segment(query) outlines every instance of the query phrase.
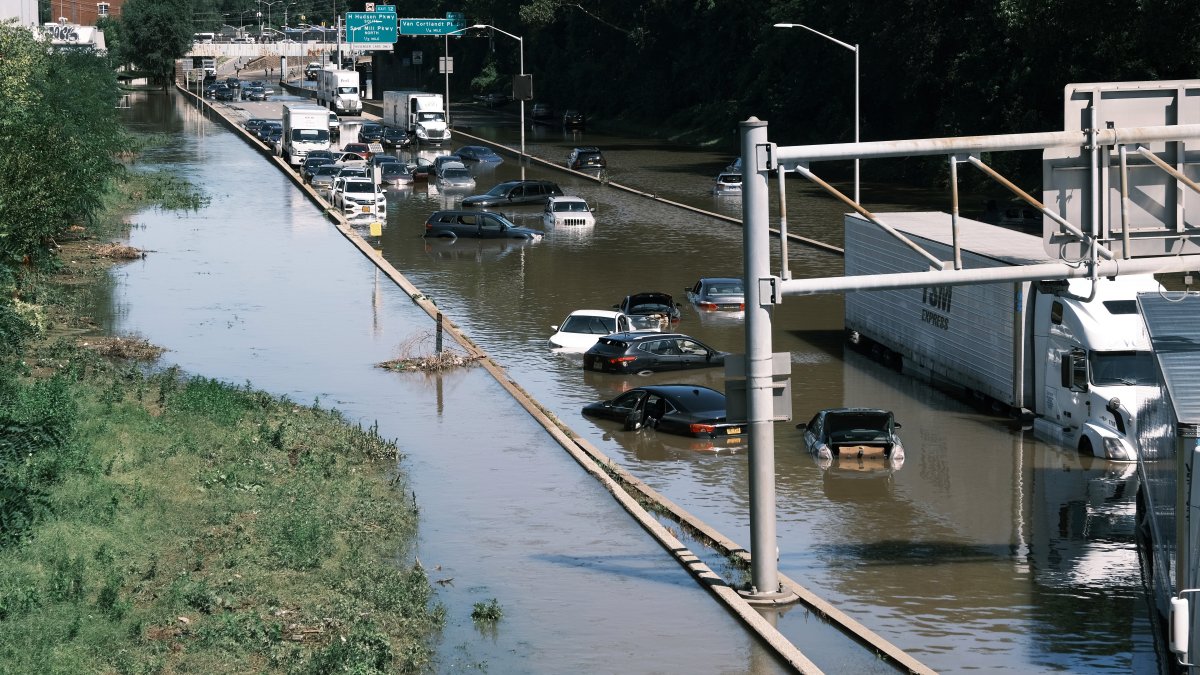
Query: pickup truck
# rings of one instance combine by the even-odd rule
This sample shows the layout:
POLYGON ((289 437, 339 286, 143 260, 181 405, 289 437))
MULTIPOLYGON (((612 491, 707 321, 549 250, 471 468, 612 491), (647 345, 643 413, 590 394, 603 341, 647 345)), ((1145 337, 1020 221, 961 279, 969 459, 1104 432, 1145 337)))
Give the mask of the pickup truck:
POLYGON ((425 237, 438 237, 455 238, 460 237, 483 238, 506 238, 539 240, 545 234, 539 230, 517 226, 498 213, 460 210, 444 210, 431 213, 425 224, 425 237))

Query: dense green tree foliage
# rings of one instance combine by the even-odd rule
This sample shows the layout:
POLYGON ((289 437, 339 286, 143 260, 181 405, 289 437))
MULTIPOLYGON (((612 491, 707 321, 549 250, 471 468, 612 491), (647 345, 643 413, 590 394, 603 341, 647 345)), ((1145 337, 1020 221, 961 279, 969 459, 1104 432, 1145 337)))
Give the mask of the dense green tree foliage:
MULTIPOLYGON (((753 115, 772 123, 772 137, 782 142, 836 142, 853 138, 854 53, 804 30, 772 28, 776 22, 802 23, 861 49, 862 136, 865 140, 1050 130, 1061 127, 1062 91, 1069 82, 1193 78, 1200 67, 1200 42, 1192 38, 1200 26, 1200 8, 1186 0, 965 0, 901 0, 894 2, 807 0, 748 0, 734 4, 709 0, 468 0, 462 3, 432 3, 398 10, 402 16, 441 16, 445 10, 465 11, 469 22, 489 23, 524 38, 526 71, 533 73, 537 99, 584 108, 597 117, 627 117, 673 130, 693 130, 695 140, 732 139, 737 122, 753 115)), ((500 74, 516 70, 516 44, 465 39, 451 49, 464 51, 462 73, 482 71, 481 63, 493 63, 500 74)), ((508 85, 484 80, 479 85, 508 85)))
POLYGON ((157 82, 165 85, 173 76, 176 60, 182 57, 191 47, 194 35, 191 6, 188 0, 127 0, 122 7, 120 52, 116 57, 122 62, 132 63, 138 69, 151 75, 157 82))
POLYGON ((19 264, 30 262, 36 264, 50 259, 54 239, 70 226, 87 219, 97 211, 108 180, 120 168, 115 155, 127 143, 114 114, 118 93, 115 76, 103 58, 79 51, 50 51, 26 29, 9 24, 0 26, 0 136, 0 224, 0 287, 8 287, 19 264))

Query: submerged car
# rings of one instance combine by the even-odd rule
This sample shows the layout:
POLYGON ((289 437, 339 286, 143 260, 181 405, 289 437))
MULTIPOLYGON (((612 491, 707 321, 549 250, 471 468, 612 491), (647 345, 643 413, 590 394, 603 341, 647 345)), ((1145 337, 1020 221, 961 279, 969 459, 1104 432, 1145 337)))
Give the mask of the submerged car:
POLYGON ((370 143, 381 142, 384 131, 383 125, 375 122, 363 122, 360 126, 358 134, 358 139, 360 143, 368 144, 370 143))
POLYGON ((585 115, 581 112, 577 110, 565 110, 562 120, 562 127, 570 129, 581 128, 585 127, 586 122, 585 115))
POLYGON ((679 321, 681 314, 680 305, 674 301, 671 295, 659 292, 644 292, 628 295, 618 304, 613 307, 627 314, 633 315, 661 317, 672 322, 679 321))
POLYGON ((389 149, 393 149, 404 148, 410 146, 412 142, 409 136, 405 130, 393 127, 385 127, 380 142, 383 147, 389 149))
POLYGON ((351 176, 339 176, 334 182, 331 192, 330 202, 344 212, 358 214, 383 214, 386 207, 386 198, 384 194, 374 182, 368 178, 351 176))
POLYGON ((575 196, 558 196, 549 198, 543 213, 544 225, 548 227, 555 226, 581 226, 586 227, 595 225, 595 220, 592 210, 583 198, 575 196))
POLYGON ((442 210, 433 213, 426 219, 424 237, 444 237, 448 238, 465 237, 488 239, 508 238, 517 239, 541 239, 544 233, 539 230, 517 226, 498 213, 456 210, 442 210))
POLYGON ((326 193, 332 186, 334 179, 336 178, 342 167, 332 164, 325 164, 317 167, 312 173, 308 180, 314 190, 322 194, 326 193))
POLYGON ((721 172, 715 179, 713 189, 714 195, 740 195, 742 191, 743 178, 741 173, 721 172))
POLYGON ((457 162, 446 162, 441 167, 437 179, 438 186, 444 190, 472 190, 477 183, 464 164, 457 162))
POLYGON ((797 428, 804 430, 805 448, 819 460, 830 460, 834 458, 879 456, 897 460, 904 459, 903 445, 895 432, 902 426, 894 420, 893 412, 887 410, 871 408, 834 408, 819 411, 809 422, 797 424, 797 428))
POLYGON ((383 184, 391 186, 413 185, 413 178, 406 164, 402 162, 392 162, 383 164, 381 171, 380 179, 383 184))
POLYGON ((710 347, 690 336, 673 333, 624 332, 602 337, 584 353, 583 367, 590 371, 618 373, 638 373, 724 366, 727 353, 710 347))
POLYGON ((489 147, 483 146, 472 145, 459 148, 454 154, 458 155, 463 161, 472 161, 482 163, 497 164, 503 162, 503 158, 489 147))
POLYGON ((601 169, 606 168, 606 161, 602 153, 598 147, 592 146, 585 146, 581 147, 575 147, 568 156, 566 163, 567 167, 574 170, 601 169))
POLYGON ((697 309, 708 311, 726 310, 731 311, 744 311, 745 307, 744 288, 743 280, 739 278, 716 278, 709 277, 699 279, 692 287, 685 289, 687 297, 697 309))
POLYGON ((462 200, 463 206, 475 206, 482 207, 533 204, 544 204, 552 197, 562 196, 563 192, 559 186, 551 181, 539 180, 513 180, 498 184, 484 194, 467 197, 462 200))
POLYGON ((548 340, 550 347, 563 352, 582 353, 593 347, 600 338, 615 333, 628 333, 638 330, 637 325, 630 317, 622 313, 610 310, 577 310, 570 313, 560 325, 550 326, 555 332, 548 340))
POLYGON ((743 435, 746 429, 744 423, 727 421, 726 398, 723 393, 707 387, 683 384, 637 386, 611 400, 586 405, 582 411, 584 415, 621 422, 625 430, 653 428, 663 432, 699 438, 717 438, 743 435))

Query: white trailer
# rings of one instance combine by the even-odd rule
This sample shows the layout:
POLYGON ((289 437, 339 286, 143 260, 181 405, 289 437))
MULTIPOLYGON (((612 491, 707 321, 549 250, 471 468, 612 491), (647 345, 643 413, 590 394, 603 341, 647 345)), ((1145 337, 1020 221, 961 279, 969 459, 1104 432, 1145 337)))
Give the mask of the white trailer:
POLYGON ((451 140, 451 132, 447 126, 443 95, 421 91, 385 91, 383 98, 383 124, 393 127, 403 129, 421 144, 438 146, 451 140))
MULTIPOLYGON (((1148 336, 1136 303, 1136 293, 1161 289, 1151 275, 1132 275, 1113 279, 999 283, 846 293, 845 326, 852 343, 871 349, 904 370, 940 386, 999 403, 1021 414, 1033 414, 1036 435, 1112 461, 1136 461, 1135 443, 1139 402, 1154 395, 1158 385, 1148 336)), ((845 216, 845 274, 854 275, 928 271, 929 261, 877 226, 856 215, 845 216)), ((962 218, 958 221, 963 268, 970 269, 1050 262, 1038 237, 962 218)), ((941 260, 953 260, 950 215, 942 213, 891 213, 879 217, 941 260)))
POLYGON ((329 113, 325 108, 307 103, 288 103, 283 106, 283 115, 282 119, 283 131, 279 145, 279 154, 293 165, 300 165, 310 152, 317 150, 328 150, 330 146, 329 113))
POLYGON ((339 114, 359 115, 362 110, 359 75, 357 71, 351 70, 325 69, 317 73, 316 99, 319 104, 339 114))

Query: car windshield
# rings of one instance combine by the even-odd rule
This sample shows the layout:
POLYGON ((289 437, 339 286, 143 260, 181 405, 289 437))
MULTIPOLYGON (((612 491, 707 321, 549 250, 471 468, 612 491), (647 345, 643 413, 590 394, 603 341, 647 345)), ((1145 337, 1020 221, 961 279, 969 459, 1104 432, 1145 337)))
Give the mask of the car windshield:
POLYGON ((347 193, 371 193, 375 192, 374 186, 371 182, 363 181, 347 181, 345 189, 347 193))
POLYGON ((1092 351, 1089 356, 1092 385, 1153 385, 1157 383, 1156 369, 1152 353, 1147 351, 1130 351, 1102 352, 1092 351))
POLYGON ((553 206, 553 211, 558 212, 585 212, 589 210, 586 203, 582 201, 564 201, 562 202, 555 202, 553 206))
POLYGON ((444 121, 444 114, 439 112, 420 112, 417 117, 418 121, 422 122, 435 121, 444 121))
POLYGON ((339 173, 341 168, 333 165, 322 165, 317 168, 314 175, 323 176, 331 176, 339 173))
POLYGON ((485 194, 489 196, 505 196, 514 185, 510 183, 503 183, 494 187, 485 194))
POLYGON ((358 94, 358 88, 353 86, 347 86, 345 87, 337 87, 337 94, 358 94))
POLYGON ((712 285, 707 288, 707 295, 744 295, 744 287, 741 281, 735 282, 730 281, 712 285))
POLYGON ((873 431, 884 433, 890 430, 892 426, 892 413, 878 411, 844 412, 827 414, 825 421, 825 431, 830 437, 852 431, 873 431))
POLYGON ((292 129, 292 140, 315 142, 329 141, 329 134, 327 130, 304 129, 292 129))
POLYGON ((610 317, 575 315, 568 317, 560 328, 560 332, 585 334, 606 335, 614 333, 616 329, 615 318, 610 317))
POLYGON ((465 169, 457 168, 448 168, 443 171, 443 178, 450 179, 468 179, 471 177, 469 172, 465 169))

